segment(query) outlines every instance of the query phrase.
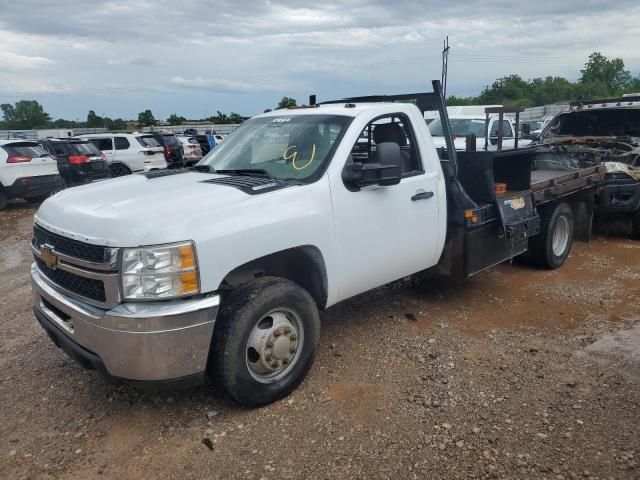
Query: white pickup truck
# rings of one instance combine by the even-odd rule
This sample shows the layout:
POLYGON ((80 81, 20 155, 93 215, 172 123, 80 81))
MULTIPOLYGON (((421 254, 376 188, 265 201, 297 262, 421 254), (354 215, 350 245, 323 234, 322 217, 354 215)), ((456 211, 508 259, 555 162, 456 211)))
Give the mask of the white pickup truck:
MULTIPOLYGON (((485 127, 486 119, 484 115, 453 115, 449 117, 450 127, 450 132, 452 133, 455 147, 458 150, 465 150, 466 146, 466 136, 472 134, 476 136, 476 151, 484 150, 485 146, 485 127)), ((511 149, 515 148, 515 126, 513 122, 510 118, 503 118, 503 138, 502 149, 511 149)), ((443 126, 440 118, 437 118, 428 125, 435 147, 447 147, 443 133, 443 126)), ((489 122, 488 126, 489 138, 487 144, 487 149, 492 151, 497 149, 498 137, 499 117, 497 115, 489 117, 489 122)), ((518 147, 523 147, 531 143, 530 139, 518 138, 518 147)))
POLYGON ((196 166, 196 171, 161 171, 132 175, 64 191, 47 200, 35 214, 32 275, 35 316, 54 342, 84 366, 98 370, 110 379, 136 384, 197 385, 211 374, 231 397, 248 406, 268 404, 292 391, 310 369, 319 339, 320 311, 350 297, 395 280, 438 266, 442 272, 467 276, 531 250, 535 262, 550 269, 562 265, 570 251, 576 221, 589 212, 590 185, 547 190, 531 185, 531 160, 527 155, 510 153, 504 158, 493 152, 460 153, 450 150, 447 158, 439 158, 421 112, 430 108, 446 113, 438 81, 433 93, 417 94, 417 105, 403 102, 415 96, 365 97, 270 112, 248 120, 196 166), (496 196, 495 182, 507 184, 506 192, 496 196), (362 131, 368 138, 368 149, 362 150, 362 131))

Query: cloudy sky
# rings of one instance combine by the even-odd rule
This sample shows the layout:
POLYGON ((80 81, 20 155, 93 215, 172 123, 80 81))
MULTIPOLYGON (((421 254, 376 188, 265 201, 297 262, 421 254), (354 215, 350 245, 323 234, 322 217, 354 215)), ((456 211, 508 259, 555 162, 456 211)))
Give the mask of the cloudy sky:
POLYGON ((589 53, 597 50, 608 56, 620 56, 634 75, 640 74, 640 3, 636 0, 611 2, 601 0, 529 1, 482 0, 453 2, 425 0, 351 0, 340 2, 217 0, 54 1, 0 0, 0 104, 26 98, 39 100, 54 118, 84 119, 89 109, 111 117, 133 118, 149 107, 159 119, 175 113, 196 119, 219 110, 251 115, 273 106, 284 94, 304 102, 312 92, 322 99, 364 94, 418 91, 440 76, 440 52, 444 36, 450 35, 449 93, 461 96, 475 95, 486 85, 502 75, 517 73, 527 78, 557 74, 575 80, 589 53))

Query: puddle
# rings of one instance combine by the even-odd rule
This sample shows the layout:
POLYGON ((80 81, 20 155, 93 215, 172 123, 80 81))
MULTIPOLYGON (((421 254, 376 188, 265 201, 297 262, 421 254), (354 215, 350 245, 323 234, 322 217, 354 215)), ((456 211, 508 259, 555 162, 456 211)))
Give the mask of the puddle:
POLYGON ((586 351, 604 353, 619 355, 636 362, 640 362, 640 321, 629 329, 601 335, 598 340, 586 347, 586 351))

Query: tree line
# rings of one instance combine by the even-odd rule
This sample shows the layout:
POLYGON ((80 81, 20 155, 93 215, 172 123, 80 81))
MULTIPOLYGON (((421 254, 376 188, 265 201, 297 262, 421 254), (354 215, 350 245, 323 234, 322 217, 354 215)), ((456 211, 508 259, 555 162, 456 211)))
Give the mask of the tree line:
MULTIPOLYGON (((78 121, 63 119, 52 120, 52 118, 36 100, 21 100, 13 104, 1 104, 0 108, 3 118, 0 122, 0 130, 14 130, 44 128, 106 128, 110 130, 127 130, 131 124, 135 124, 139 127, 152 126, 158 125, 158 121, 149 109, 139 113, 137 120, 128 121, 121 118, 112 119, 108 117, 98 116, 94 110, 89 110, 85 121, 78 121)), ((236 113, 225 114, 219 111, 214 115, 204 119, 192 120, 200 122, 204 121, 213 124, 238 124, 243 122, 244 118, 236 113)), ((173 113, 167 120, 171 125, 179 125, 190 122, 186 118, 173 113)))
POLYGON ((640 92, 640 76, 634 78, 630 71, 626 69, 623 60, 619 58, 610 59, 598 52, 593 52, 588 58, 580 77, 576 82, 571 82, 563 77, 551 76, 526 80, 515 74, 506 76, 495 81, 491 85, 484 88, 478 96, 472 97, 464 97, 448 96, 447 105, 475 105, 500 104, 510 107, 530 107, 556 103, 568 103, 573 101, 599 99, 620 97, 623 93, 640 92))
MULTIPOLYGON (((608 58, 598 52, 593 52, 589 57, 579 79, 575 83, 558 76, 551 76, 526 80, 516 74, 506 76, 496 80, 491 85, 484 88, 478 96, 464 97, 448 96, 447 105, 474 105, 501 104, 512 107, 528 107, 556 103, 567 103, 571 101, 618 97, 627 92, 640 92, 640 76, 634 78, 620 58, 608 58)), ((111 130, 126 130, 130 123, 135 123, 140 127, 157 125, 158 122, 149 108, 138 114, 137 122, 98 116, 93 109, 88 112, 86 121, 77 121, 62 119, 53 119, 36 100, 20 100, 13 105, 9 104, 0 105, 3 118, 0 122, 0 130, 11 129, 105 127, 111 130)), ((214 124, 238 124, 244 121, 242 116, 234 112, 227 114, 217 111, 216 115, 194 121, 204 121, 214 124)), ((190 122, 185 117, 172 113, 167 120, 171 125, 179 125, 190 122)), ((296 105, 296 99, 284 96, 275 108, 288 108, 296 105)))

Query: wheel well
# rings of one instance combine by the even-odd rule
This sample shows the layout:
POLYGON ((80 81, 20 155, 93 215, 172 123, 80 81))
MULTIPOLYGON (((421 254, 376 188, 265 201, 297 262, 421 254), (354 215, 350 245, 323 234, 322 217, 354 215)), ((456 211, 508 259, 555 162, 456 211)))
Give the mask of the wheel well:
POLYGON ((591 238, 594 208, 594 193, 592 189, 587 189, 569 196, 559 199, 544 206, 542 211, 546 214, 550 214, 555 209, 558 204, 563 203, 568 204, 572 211, 574 218, 574 238, 579 241, 590 242, 591 238))
POLYGON ((314 299, 319 307, 323 308, 327 303, 328 287, 326 269, 323 257, 319 249, 313 246, 301 246, 271 254, 254 260, 237 267, 226 275, 220 285, 221 290, 229 290, 249 282, 257 278, 267 276, 273 276, 287 279, 296 283, 307 290, 314 299))
POLYGON ((108 168, 115 165, 119 165, 123 166, 129 170, 130 171, 132 171, 132 169, 125 163, 121 161, 116 161, 109 163, 107 167, 109 167, 108 168))

